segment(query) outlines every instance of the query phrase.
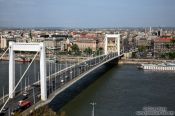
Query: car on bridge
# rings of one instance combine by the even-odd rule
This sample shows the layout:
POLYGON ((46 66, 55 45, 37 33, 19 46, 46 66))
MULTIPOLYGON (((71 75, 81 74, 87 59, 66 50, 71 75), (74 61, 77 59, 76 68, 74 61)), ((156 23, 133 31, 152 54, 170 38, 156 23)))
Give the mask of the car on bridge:
POLYGON ((32 102, 23 100, 21 100, 18 102, 18 106, 11 112, 11 115, 14 115, 19 113, 25 110, 31 106, 32 104, 32 102))
POLYGON ((29 101, 28 101, 23 100, 19 101, 18 105, 23 109, 25 109, 31 106, 33 104, 29 101))

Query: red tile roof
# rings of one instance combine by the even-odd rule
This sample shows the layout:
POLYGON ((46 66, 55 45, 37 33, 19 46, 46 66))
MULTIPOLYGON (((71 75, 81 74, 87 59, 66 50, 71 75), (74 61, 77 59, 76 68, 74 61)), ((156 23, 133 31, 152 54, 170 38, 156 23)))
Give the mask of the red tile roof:
POLYGON ((166 43, 168 43, 172 41, 172 38, 158 38, 160 39, 156 39, 155 42, 166 43))
POLYGON ((85 34, 81 34, 80 37, 81 38, 88 38, 91 39, 89 38, 94 39, 96 38, 96 35, 91 34, 93 35, 88 34, 84 35, 85 34))

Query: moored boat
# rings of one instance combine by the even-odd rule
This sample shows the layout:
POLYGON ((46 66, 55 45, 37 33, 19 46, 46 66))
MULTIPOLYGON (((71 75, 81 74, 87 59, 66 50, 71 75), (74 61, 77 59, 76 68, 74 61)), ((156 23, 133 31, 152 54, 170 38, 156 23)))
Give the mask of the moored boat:
POLYGON ((136 68, 139 68, 137 69, 151 70, 157 70, 170 71, 175 71, 175 63, 163 63, 159 64, 142 64, 136 68))

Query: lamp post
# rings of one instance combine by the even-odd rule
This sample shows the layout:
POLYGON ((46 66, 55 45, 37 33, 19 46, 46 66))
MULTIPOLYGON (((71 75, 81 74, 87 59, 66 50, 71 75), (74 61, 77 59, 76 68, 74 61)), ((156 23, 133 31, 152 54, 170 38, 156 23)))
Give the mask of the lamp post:
POLYGON ((3 104, 4 102, 4 86, 3 88, 3 104))
POLYGON ((34 105, 35 103, 35 91, 33 86, 33 95, 34 105))
POLYGON ((72 71, 73 73, 72 69, 70 72, 71 78, 72 81, 72 71))
POLYGON ((97 103, 93 102, 89 104, 93 105, 92 106, 92 116, 95 116, 95 112, 94 114, 95 110, 95 106, 96 104, 97 103))

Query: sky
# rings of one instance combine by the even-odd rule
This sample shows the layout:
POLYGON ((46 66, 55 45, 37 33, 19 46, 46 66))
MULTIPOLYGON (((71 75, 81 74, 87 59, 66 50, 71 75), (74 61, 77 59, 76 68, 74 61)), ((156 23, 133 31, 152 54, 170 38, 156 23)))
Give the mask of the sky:
POLYGON ((0 0, 0 27, 68 27, 73 28, 77 27, 84 28, 120 27, 151 27, 149 26, 158 27, 175 27, 175 0, 0 0))

